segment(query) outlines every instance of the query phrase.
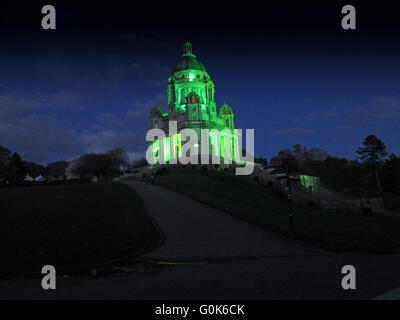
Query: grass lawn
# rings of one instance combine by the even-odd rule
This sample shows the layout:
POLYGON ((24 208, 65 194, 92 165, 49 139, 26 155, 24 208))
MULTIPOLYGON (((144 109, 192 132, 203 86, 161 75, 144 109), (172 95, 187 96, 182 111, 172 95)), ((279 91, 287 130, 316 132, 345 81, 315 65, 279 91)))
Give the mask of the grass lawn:
MULTIPOLYGON (((242 219, 277 233, 285 235, 289 235, 288 212, 288 202, 277 195, 274 191, 243 176, 236 176, 227 172, 200 171, 165 174, 157 176, 157 184, 171 189, 242 219)), ((350 251, 374 253, 400 253, 400 218, 393 217, 349 215, 323 212, 306 208, 295 207, 296 238, 318 246, 340 251, 350 251)))
POLYGON ((0 278, 28 274, 35 274, 40 275, 41 267, 46 264, 53 265, 57 267, 105 262, 154 245, 159 241, 161 236, 155 228, 145 210, 141 199, 132 189, 121 183, 108 182, 103 183, 5 188, 0 189, 0 278))

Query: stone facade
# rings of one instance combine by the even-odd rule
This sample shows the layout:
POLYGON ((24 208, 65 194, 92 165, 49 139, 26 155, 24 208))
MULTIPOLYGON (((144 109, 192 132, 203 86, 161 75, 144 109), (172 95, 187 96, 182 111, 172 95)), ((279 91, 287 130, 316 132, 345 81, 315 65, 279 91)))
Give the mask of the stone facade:
POLYGON ((214 100, 215 90, 214 84, 202 63, 200 62, 192 52, 192 45, 187 42, 184 45, 184 50, 183 54, 174 67, 168 81, 166 90, 167 100, 167 112, 163 111, 160 107, 153 108, 150 112, 150 129, 158 128, 163 130, 166 134, 166 138, 152 142, 154 159, 159 161, 159 150, 161 146, 170 150, 164 153, 164 161, 168 162, 173 157, 175 158, 181 156, 180 151, 181 145, 187 141, 182 141, 180 133, 182 129, 194 129, 197 133, 199 154, 203 143, 208 143, 208 155, 225 158, 229 157, 231 161, 239 159, 239 153, 238 134, 234 124, 234 114, 232 108, 225 103, 218 109, 214 100), (201 129, 205 129, 209 132, 208 141, 202 141, 201 133, 201 129), (176 132, 170 132, 170 128, 169 123, 176 120, 177 126, 176 132), (229 139, 222 134, 223 130, 230 133, 229 139))

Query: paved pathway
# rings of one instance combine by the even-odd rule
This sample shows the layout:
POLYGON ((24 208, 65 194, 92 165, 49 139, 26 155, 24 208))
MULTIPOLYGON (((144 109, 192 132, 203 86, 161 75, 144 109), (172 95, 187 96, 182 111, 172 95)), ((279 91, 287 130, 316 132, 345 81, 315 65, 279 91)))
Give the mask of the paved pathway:
POLYGON ((297 243, 267 232, 263 228, 255 226, 172 191, 152 184, 136 181, 127 181, 126 183, 138 192, 144 201, 147 210, 161 228, 165 236, 165 243, 158 248, 140 257, 142 258, 172 260, 192 260, 260 257, 265 256, 310 255, 331 255, 327 251, 297 243))
POLYGON ((18 281, 0 281, 0 298, 89 299, 183 299, 370 299, 400 287, 400 255, 381 256, 356 254, 337 254, 288 240, 173 192, 155 185, 134 181, 125 182, 140 193, 151 216, 155 219, 165 235, 165 242, 159 247, 134 259, 180 262, 202 261, 200 265, 189 264, 167 265, 156 270, 139 272, 128 275, 111 276, 97 279, 83 278, 58 279, 56 291, 43 291, 40 287, 40 280, 18 281), (357 290, 343 290, 340 285, 342 276, 341 269, 344 264, 355 265, 357 272, 357 290))

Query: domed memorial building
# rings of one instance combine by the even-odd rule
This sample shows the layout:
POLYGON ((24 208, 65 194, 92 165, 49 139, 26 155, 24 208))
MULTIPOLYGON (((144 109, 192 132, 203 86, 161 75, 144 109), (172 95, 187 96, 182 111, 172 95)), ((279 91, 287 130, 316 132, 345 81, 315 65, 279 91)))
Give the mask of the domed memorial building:
POLYGON ((216 157, 223 163, 239 159, 239 153, 238 134, 234 126, 234 114, 231 107, 224 103, 218 110, 214 100, 215 86, 204 66, 192 52, 192 43, 186 42, 183 47, 183 54, 175 65, 169 78, 166 92, 167 96, 168 112, 163 111, 160 107, 153 108, 150 113, 150 127, 162 129, 166 134, 164 138, 157 139, 151 142, 154 161, 160 163, 178 159, 182 154, 182 145, 187 141, 182 141, 181 130, 190 128, 196 131, 198 140, 194 145, 199 155, 208 153, 213 163, 216 157), (176 121, 176 129, 171 130, 170 122, 176 121), (164 149, 160 153, 160 147, 164 149), (162 153, 164 159, 160 158, 162 153))

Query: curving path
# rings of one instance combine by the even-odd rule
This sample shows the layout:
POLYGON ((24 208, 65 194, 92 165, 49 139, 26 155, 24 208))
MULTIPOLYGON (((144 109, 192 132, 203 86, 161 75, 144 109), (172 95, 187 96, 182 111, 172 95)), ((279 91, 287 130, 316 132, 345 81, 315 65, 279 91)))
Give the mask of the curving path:
POLYGON ((99 278, 76 278, 58 279, 56 291, 43 291, 40 286, 40 279, 30 280, 0 281, 0 299, 148 299, 322 299, 370 299, 381 295, 400 286, 400 255, 389 255, 383 256, 355 254, 337 254, 285 239, 256 226, 252 225, 176 193, 162 188, 158 186, 136 181, 126 180, 124 182, 139 192, 148 211, 165 235, 164 243, 156 249, 134 258, 135 261, 147 261, 172 262, 168 264, 163 264, 156 270, 143 270, 124 275, 118 275, 99 278), (357 290, 342 290, 341 285, 342 276, 341 269, 346 264, 354 265, 357 271, 357 290))
POLYGON ((161 246, 150 252, 139 257, 141 258, 159 260, 175 260, 179 261, 261 257, 268 256, 307 255, 331 255, 327 251, 297 243, 271 233, 260 227, 253 225, 179 194, 156 185, 138 181, 129 180, 124 182, 136 190, 142 198, 149 213, 165 235, 165 241, 161 246))

